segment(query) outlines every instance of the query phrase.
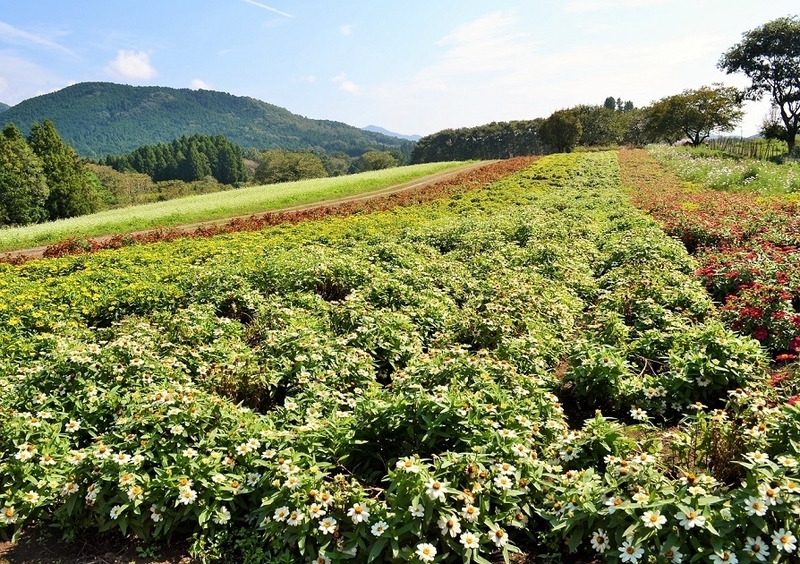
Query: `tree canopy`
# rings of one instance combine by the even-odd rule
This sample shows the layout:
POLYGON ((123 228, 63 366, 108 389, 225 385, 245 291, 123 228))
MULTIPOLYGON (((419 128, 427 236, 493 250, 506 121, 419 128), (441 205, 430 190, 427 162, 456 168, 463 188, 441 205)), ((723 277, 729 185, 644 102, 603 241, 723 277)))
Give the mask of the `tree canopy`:
POLYGON ((259 164, 254 174, 254 180, 261 184, 268 184, 326 177, 328 174, 321 158, 317 155, 310 151, 291 151, 283 149, 275 149, 266 151, 261 155, 259 164))
POLYGON ((421 138, 414 147, 411 156, 411 163, 480 159, 498 159, 526 155, 541 154, 543 149, 539 136, 539 127, 542 119, 505 122, 493 122, 482 126, 454 129, 447 129, 421 138))
POLYGON ((694 146, 698 146, 715 131, 732 131, 743 117, 742 102, 739 92, 736 88, 716 84, 711 87, 705 86, 695 90, 689 89, 680 94, 666 97, 655 103, 649 108, 649 129, 653 137, 670 142, 674 142, 682 137, 687 137, 694 146))
POLYGON ((774 106, 778 109, 784 128, 784 137, 791 153, 794 149, 796 136, 800 130, 800 20, 796 17, 784 17, 769 22, 759 27, 744 33, 742 41, 725 52, 718 63, 718 67, 728 73, 742 73, 750 79, 751 83, 744 93, 748 99, 759 100, 766 94, 770 95, 774 106))
POLYGON ((553 113, 541 124, 540 133, 542 141, 554 151, 559 152, 570 152, 579 143, 583 130, 581 122, 576 112, 569 110, 560 110, 553 113))
POLYGON ((119 171, 130 171, 147 174, 155 181, 178 180, 189 182, 196 181, 211 176, 222 184, 234 184, 246 181, 247 175, 242 156, 242 150, 222 135, 204 135, 196 134, 190 137, 183 136, 167 144, 147 145, 139 148, 127 155, 106 157, 105 163, 119 171))

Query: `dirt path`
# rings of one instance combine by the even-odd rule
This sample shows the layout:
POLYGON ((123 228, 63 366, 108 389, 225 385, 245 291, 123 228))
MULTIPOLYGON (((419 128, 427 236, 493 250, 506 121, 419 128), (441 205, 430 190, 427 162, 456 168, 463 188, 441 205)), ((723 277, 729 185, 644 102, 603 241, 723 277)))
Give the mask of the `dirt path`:
MULTIPOLYGON (((450 169, 384 188, 351 196, 334 199, 324 200, 308 204, 274 209, 259 213, 228 217, 202 222, 169 227, 169 229, 174 229, 188 233, 192 232, 199 228, 225 224, 237 219, 257 218, 278 212, 289 212, 310 210, 343 203, 365 201, 389 194, 398 193, 427 186, 485 166, 497 161, 482 161, 450 169)), ((33 258, 42 258, 45 251, 49 245, 4 252, 0 253, 0 258, 18 257, 33 258)), ((86 240, 102 243, 110 240, 120 233, 115 233, 101 236, 89 238, 86 240)), ((161 230, 157 228, 155 229, 122 233, 133 236, 150 234, 161 230)))

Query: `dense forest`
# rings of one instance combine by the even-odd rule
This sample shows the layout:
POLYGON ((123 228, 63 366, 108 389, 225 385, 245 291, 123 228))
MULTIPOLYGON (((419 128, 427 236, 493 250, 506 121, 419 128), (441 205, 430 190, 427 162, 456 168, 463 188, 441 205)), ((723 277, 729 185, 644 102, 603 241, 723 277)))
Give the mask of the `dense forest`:
POLYGON ((137 87, 110 83, 94 82, 76 84, 56 92, 28 99, 4 111, 0 123, 13 123, 25 134, 33 123, 49 119, 55 124, 63 139, 84 157, 102 158, 109 154, 125 154, 143 146, 170 142, 181 137, 196 134, 223 135, 240 147, 264 150, 273 148, 296 149, 318 148, 328 152, 343 152, 354 157, 370 150, 398 150, 410 155, 412 142, 359 129, 339 122, 309 119, 292 113, 285 109, 252 98, 234 96, 223 92, 155 87, 137 87))
POLYGON ((169 144, 145 145, 126 155, 118 156, 108 156, 104 163, 121 172, 136 172, 146 174, 154 181, 172 180, 195 181, 211 176, 219 183, 231 185, 247 181, 247 173, 243 160, 242 149, 221 135, 213 136, 196 134, 190 137, 182 136, 169 144))
POLYGON ((0 113, 1 113, 6 110, 8 110, 10 106, 4 103, 0 102, 0 113))

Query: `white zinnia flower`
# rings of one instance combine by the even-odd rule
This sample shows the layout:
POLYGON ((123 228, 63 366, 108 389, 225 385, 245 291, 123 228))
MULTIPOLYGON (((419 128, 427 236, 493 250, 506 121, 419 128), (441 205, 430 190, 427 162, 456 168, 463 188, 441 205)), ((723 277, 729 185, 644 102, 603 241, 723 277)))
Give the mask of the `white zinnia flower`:
POLYGON ((426 562, 433 562, 437 553, 437 549, 433 545, 429 543, 419 543, 415 553, 421 561, 426 562))

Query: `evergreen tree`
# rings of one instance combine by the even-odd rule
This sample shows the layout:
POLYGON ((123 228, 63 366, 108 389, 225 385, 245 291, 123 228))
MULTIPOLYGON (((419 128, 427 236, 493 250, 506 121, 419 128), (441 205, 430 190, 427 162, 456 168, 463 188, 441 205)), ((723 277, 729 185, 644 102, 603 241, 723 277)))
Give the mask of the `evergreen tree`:
POLYGON ((9 123, 0 135, 0 225, 22 225, 44 221, 48 216, 45 205, 49 192, 41 161, 32 151, 15 125, 9 123))
POLYGON ((50 220, 78 216, 91 213, 97 209, 99 202, 91 184, 87 180, 77 155, 73 149, 63 142, 51 121, 47 120, 42 124, 37 123, 32 126, 28 141, 32 150, 42 161, 43 169, 50 191, 46 204, 50 220))

